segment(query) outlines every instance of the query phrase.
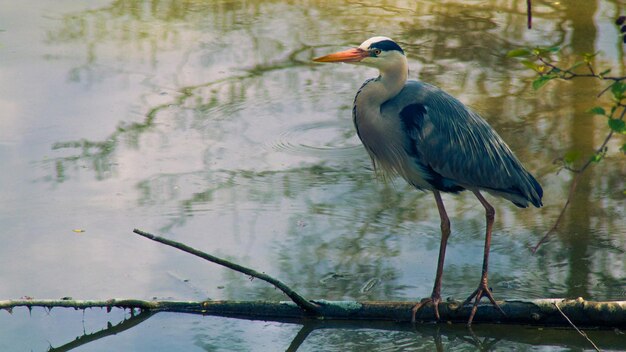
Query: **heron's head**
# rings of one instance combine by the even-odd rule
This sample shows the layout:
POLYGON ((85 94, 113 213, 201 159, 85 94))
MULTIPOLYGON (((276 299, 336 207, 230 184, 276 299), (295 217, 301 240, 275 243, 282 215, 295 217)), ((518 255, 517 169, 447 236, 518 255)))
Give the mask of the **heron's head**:
POLYGON ((362 64, 368 66, 377 68, 384 71, 387 67, 398 65, 400 63, 406 63, 404 52, 399 45, 389 38, 380 36, 376 36, 364 41, 360 46, 313 59, 313 61, 320 62, 342 62, 354 64, 362 64))

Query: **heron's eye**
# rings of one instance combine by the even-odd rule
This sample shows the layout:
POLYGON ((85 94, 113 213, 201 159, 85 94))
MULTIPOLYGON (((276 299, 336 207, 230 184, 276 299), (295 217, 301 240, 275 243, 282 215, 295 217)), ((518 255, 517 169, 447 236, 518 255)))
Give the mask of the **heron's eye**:
POLYGON ((374 49, 373 52, 375 56, 377 56, 381 54, 382 52, 382 50, 380 49, 374 49))

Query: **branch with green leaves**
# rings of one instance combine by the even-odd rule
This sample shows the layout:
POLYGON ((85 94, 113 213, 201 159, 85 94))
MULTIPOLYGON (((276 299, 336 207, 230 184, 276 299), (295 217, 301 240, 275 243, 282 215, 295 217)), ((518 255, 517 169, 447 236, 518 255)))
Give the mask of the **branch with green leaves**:
MULTIPOLYGON (((604 81, 610 82, 605 89, 598 93, 598 98, 610 90, 613 103, 608 111, 605 108, 598 106, 590 108, 587 112, 597 115, 606 116, 608 125, 611 132, 621 134, 626 134, 626 123, 624 120, 624 108, 626 108, 626 76, 613 76, 609 75, 611 71, 610 67, 599 72, 594 69, 593 60, 600 52, 582 54, 582 60, 576 62, 572 65, 568 67, 561 67, 554 60, 552 56, 559 53, 561 48, 557 46, 544 48, 539 47, 533 48, 520 48, 509 51, 507 55, 510 58, 521 58, 520 63, 536 72, 539 76, 531 82, 533 89, 538 90, 554 79, 570 80, 576 78, 593 78, 604 81), (584 72, 579 71, 579 67, 584 67, 584 72)), ((626 144, 624 144, 621 149, 626 153, 626 144)), ((595 158, 594 162, 602 159, 595 158)))
MULTIPOLYGON (((600 97, 610 91, 611 96, 611 105, 606 108, 601 106, 591 107, 587 112, 594 115, 603 116, 607 122, 608 132, 603 142, 594 152, 582 166, 574 167, 574 163, 580 159, 581 154, 573 150, 555 160, 561 164, 561 168, 577 174, 572 181, 566 202, 553 226, 532 249, 534 253, 550 234, 556 231, 570 202, 582 175, 589 166, 602 160, 606 157, 608 150, 608 143, 616 135, 626 135, 626 76, 619 76, 611 75, 611 68, 597 70, 594 66, 594 59, 600 52, 582 54, 581 59, 570 65, 564 65, 553 57, 561 54, 561 47, 557 46, 550 47, 520 48, 508 51, 507 57, 519 59, 521 64, 533 70, 538 75, 532 82, 533 90, 538 90, 554 79, 569 80, 582 78, 595 79, 608 83, 606 87, 598 93, 596 97, 600 97)), ((615 25, 620 26, 621 38, 626 44, 626 25, 622 26, 626 20, 626 16, 619 16, 615 25)), ((626 155, 626 142, 620 146, 620 151, 626 155)))

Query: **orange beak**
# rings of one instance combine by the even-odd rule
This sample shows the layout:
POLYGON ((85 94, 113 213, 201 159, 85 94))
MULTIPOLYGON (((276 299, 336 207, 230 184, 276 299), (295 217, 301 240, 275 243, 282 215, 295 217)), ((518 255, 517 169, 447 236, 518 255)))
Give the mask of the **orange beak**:
POLYGON ((312 59, 317 62, 340 62, 351 63, 358 62, 365 58, 369 56, 368 51, 358 48, 354 48, 338 52, 323 56, 312 59))

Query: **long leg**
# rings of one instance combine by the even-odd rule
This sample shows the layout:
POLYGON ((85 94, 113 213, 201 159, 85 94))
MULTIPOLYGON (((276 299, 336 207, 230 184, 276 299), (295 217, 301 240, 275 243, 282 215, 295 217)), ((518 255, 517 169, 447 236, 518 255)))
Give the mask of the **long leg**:
POLYGON ((432 303, 434 307, 435 316, 438 321, 440 317, 438 309, 438 305, 441 301, 441 294, 440 296, 442 278, 447 242, 450 235, 450 222, 448 217, 439 191, 433 189, 433 193, 435 198, 441 221, 441 240, 438 261, 435 281, 431 297, 415 305, 412 310, 412 321, 415 322, 415 318, 417 311, 427 303, 432 303))
POLYGON ((487 201, 478 190, 473 192, 485 209, 486 217, 486 232, 484 248, 484 254, 481 279, 477 289, 463 302, 462 306, 470 302, 475 296, 475 299, 468 322, 470 326, 477 310, 478 303, 483 297, 487 297, 494 306, 503 314, 505 314, 497 303, 488 287, 488 264, 492 230, 495 217, 495 210, 487 201))

